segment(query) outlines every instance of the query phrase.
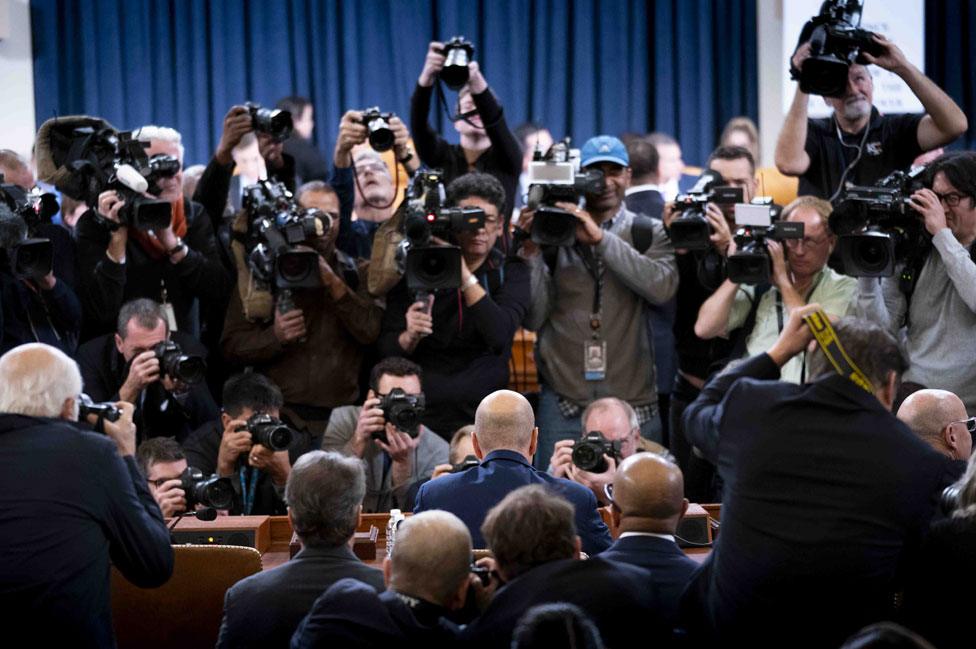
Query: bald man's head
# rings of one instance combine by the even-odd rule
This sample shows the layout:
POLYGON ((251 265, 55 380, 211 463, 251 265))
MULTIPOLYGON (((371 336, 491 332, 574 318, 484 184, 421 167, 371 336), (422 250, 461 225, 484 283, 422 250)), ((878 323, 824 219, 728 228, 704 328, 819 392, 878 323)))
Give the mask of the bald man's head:
POLYGON ((77 419, 77 398, 82 389, 82 380, 77 364, 59 349, 40 343, 19 345, 0 357, 0 412, 4 412, 39 417, 77 419))
POLYGON ((920 437, 938 451, 957 459, 968 459, 972 449, 972 439, 964 424, 954 423, 964 421, 967 417, 965 406, 959 397, 950 391, 934 389, 923 389, 913 393, 906 398, 898 410, 897 417, 907 425, 920 437))
POLYGON ((518 451, 529 457, 534 451, 534 436, 535 427, 533 410, 526 398, 519 393, 507 390, 499 390, 484 398, 476 411, 475 424, 475 434, 478 449, 484 454, 501 449, 518 451))
POLYGON ((454 608, 463 604, 463 595, 466 591, 472 553, 472 543, 470 534, 465 524, 456 516, 445 511, 433 510, 411 516, 402 523, 397 531, 391 561, 384 568, 389 586, 398 592, 420 598, 447 608, 454 608))
POLYGON ((626 459, 618 466, 613 483, 614 514, 619 516, 622 531, 645 531, 663 533, 673 533, 687 506, 687 502, 683 496, 683 476, 677 465, 662 456, 651 453, 638 453, 626 459))

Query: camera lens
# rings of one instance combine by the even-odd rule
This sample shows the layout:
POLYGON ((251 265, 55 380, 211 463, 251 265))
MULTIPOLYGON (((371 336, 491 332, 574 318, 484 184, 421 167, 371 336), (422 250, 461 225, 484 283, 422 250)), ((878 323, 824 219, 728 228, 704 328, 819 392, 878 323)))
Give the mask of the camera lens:
POLYGON ((198 484, 196 489, 197 501, 203 505, 217 509, 228 509, 233 505, 234 493, 233 488, 229 481, 217 479, 218 480, 206 481, 198 484))
POLYGON ((368 139, 371 147, 378 152, 386 152, 394 147, 395 137, 386 120, 382 118, 375 118, 368 123, 368 139))
POLYGON ((301 284, 310 278, 317 269, 317 265, 313 267, 310 256, 295 252, 281 253, 277 259, 277 268, 279 277, 285 282, 295 285, 301 284))
POLYGON ((202 358, 193 356, 181 356, 177 361, 174 373, 176 378, 185 383, 194 384, 201 382, 205 378, 206 366, 202 358))
POLYGON ((876 238, 865 239, 860 241, 856 249, 856 258, 858 267, 863 270, 869 272, 879 272, 886 268, 890 261, 887 240, 880 240, 876 238))
POLYGON ((607 465, 601 448, 589 442, 577 442, 573 449, 572 458, 573 463, 579 468, 586 471, 597 473, 601 473, 607 469, 607 465))

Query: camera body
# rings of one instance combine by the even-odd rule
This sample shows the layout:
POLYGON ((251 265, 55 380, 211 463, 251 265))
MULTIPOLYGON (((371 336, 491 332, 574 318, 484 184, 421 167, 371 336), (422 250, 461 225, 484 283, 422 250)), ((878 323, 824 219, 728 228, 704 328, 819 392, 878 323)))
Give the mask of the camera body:
POLYGON ((801 92, 828 97, 842 97, 846 90, 849 68, 854 63, 867 63, 860 53, 865 52, 878 56, 884 54, 884 48, 873 40, 874 33, 860 28, 862 4, 861 0, 827 0, 822 4, 820 14, 806 23, 802 29, 798 46, 808 41, 811 45, 810 56, 803 62, 800 70, 791 69, 792 78, 799 80, 801 92))
POLYGON ((78 404, 79 410, 79 419, 92 415, 111 422, 116 422, 121 418, 122 412, 114 403, 108 402, 94 402, 89 395, 82 393, 79 398, 78 404))
POLYGON ((255 413, 247 420, 246 428, 251 434, 253 444, 259 444, 274 451, 280 451, 287 450, 290 446, 294 436, 292 430, 279 419, 265 413, 255 413))
POLYGON ((378 107, 371 107, 362 111, 362 124, 366 126, 368 135, 368 140, 371 147, 378 152, 384 152, 393 148, 395 141, 395 136, 390 125, 390 121, 395 115, 392 113, 382 113, 378 107))
POLYGON ((461 89, 469 80, 468 64, 474 57, 474 46, 462 36, 455 36, 446 42, 442 51, 445 57, 445 62, 439 76, 449 88, 456 91, 461 89))
POLYGON ((156 194, 160 194, 159 180, 166 178, 170 178, 178 174, 181 170, 182 166, 178 159, 174 156, 163 154, 158 154, 149 158, 149 172, 146 177, 149 187, 150 193, 156 194))
POLYGON ((846 274, 857 277, 881 277, 894 275, 896 264, 908 258, 912 251, 926 250, 929 242, 922 217, 911 207, 910 196, 923 186, 921 179, 926 167, 916 167, 907 172, 896 171, 881 180, 874 186, 853 186, 845 189, 829 219, 831 229, 838 235, 838 251, 846 274))
MULTIPOLYGON (((379 407, 382 409, 385 421, 391 423, 399 430, 406 433, 412 438, 416 438, 419 434, 420 421, 425 409, 425 397, 422 393, 418 395, 408 395, 400 388, 394 388, 382 398, 379 407)), ((375 438, 387 443, 385 431, 379 431, 371 435, 375 438)))
POLYGON ((600 431, 590 431, 574 444, 572 454, 572 462, 577 468, 594 473, 602 473, 608 470, 608 465, 604 457, 606 455, 616 458, 617 460, 621 459, 621 448, 622 444, 621 440, 609 441, 600 431))
POLYGON ((247 102, 246 106, 251 116, 252 128, 256 131, 268 134, 277 142, 283 142, 289 138, 294 128, 292 114, 286 110, 265 108, 255 102, 247 102))
POLYGON ((331 216, 319 210, 301 208, 283 183, 276 181, 264 180, 245 188, 242 206, 248 213, 250 221, 248 240, 246 244, 248 265, 254 277, 261 282, 277 289, 314 288, 321 286, 318 265, 318 254, 313 251, 296 249, 296 246, 325 235, 334 226, 331 216))
POLYGON ((452 464, 451 473, 458 473, 466 470, 470 468, 480 466, 480 462, 475 455, 466 455, 458 464, 452 464))
POLYGON ((170 340, 165 340, 158 343, 152 348, 160 367, 160 376, 167 376, 186 384, 195 384, 204 380, 206 372, 206 364, 203 358, 199 356, 184 354, 177 342, 170 340))
POLYGON ((4 205, 10 210, 12 218, 4 217, 0 231, 0 245, 8 263, 10 270, 17 279, 39 280, 53 271, 53 248, 49 239, 36 237, 36 229, 43 223, 50 223, 52 216, 60 209, 53 195, 25 191, 17 185, 3 183, 3 176, 0 172, 0 205, 4 205))
POLYGON ((183 490, 185 494, 187 509, 192 510, 198 504, 216 509, 230 509, 234 501, 234 489, 229 478, 220 478, 216 474, 206 478, 199 469, 188 467, 180 476, 181 483, 179 488, 183 490))
POLYGON ((567 247, 575 244, 577 221, 575 215, 557 206, 557 202, 577 203, 584 194, 600 194, 606 187, 603 173, 596 169, 583 172, 579 170, 579 151, 570 148, 570 139, 566 137, 563 141, 555 143, 544 155, 537 151, 529 165, 528 174, 529 186, 526 205, 535 212, 530 235, 533 242, 539 245, 567 247))
POLYGON ((781 242, 790 239, 802 239, 804 235, 804 224, 800 222, 778 222, 764 226, 746 226, 738 229, 733 236, 738 250, 727 258, 727 276, 731 282, 745 284, 769 283, 771 277, 772 261, 766 243, 769 239, 781 242))
POLYGON ((671 222, 669 232, 673 247, 677 249, 705 250, 710 247, 711 227, 705 215, 706 204, 710 202, 719 205, 731 205, 742 203, 744 194, 742 188, 723 185, 724 181, 720 174, 712 170, 705 170, 688 193, 678 195, 675 199, 673 209, 676 215, 671 222))
POLYGON ((417 172, 408 191, 409 198, 405 220, 405 273, 408 287, 412 292, 459 288, 461 283, 461 249, 454 245, 436 245, 431 242, 433 236, 450 241, 457 232, 474 231, 485 227, 485 212, 480 208, 447 207, 442 175, 439 170, 417 172))

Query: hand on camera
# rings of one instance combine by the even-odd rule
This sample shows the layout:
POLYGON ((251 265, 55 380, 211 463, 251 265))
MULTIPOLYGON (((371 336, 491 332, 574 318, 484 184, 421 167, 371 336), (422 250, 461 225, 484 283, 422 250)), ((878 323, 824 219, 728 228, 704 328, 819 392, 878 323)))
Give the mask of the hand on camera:
POLYGON ((180 478, 166 481, 162 486, 157 487, 153 495, 161 511, 164 518, 171 518, 177 514, 185 511, 187 507, 185 496, 185 492, 180 488, 181 482, 180 478))
POLYGON ((418 79, 418 84, 423 87, 428 87, 432 86, 437 76, 443 68, 446 60, 443 52, 444 46, 443 42, 432 41, 429 46, 422 71, 418 79))
POLYGON ((251 114, 247 107, 240 105, 233 105, 223 119, 223 129, 219 143, 214 156, 220 164, 227 165, 233 163, 232 151, 240 142, 244 135, 253 130, 251 114))
POLYGON ((712 244, 719 253, 726 255, 730 244, 733 238, 728 222, 720 208, 716 205, 712 203, 706 203, 704 214, 711 227, 712 232, 709 237, 712 244))
POLYGON ((811 56, 811 45, 809 41, 799 46, 791 59, 792 66, 798 70, 801 70, 803 63, 811 56))
POLYGON ((273 329, 275 336, 281 344, 289 344, 293 342, 301 340, 307 336, 306 325, 302 309, 295 309, 283 314, 275 308, 275 315, 273 329))
POLYGON ((367 447, 371 440, 374 433, 379 433, 385 430, 386 423, 383 411, 380 407, 380 399, 376 397, 372 390, 368 390, 366 399, 360 412, 353 438, 351 451, 359 457, 363 456, 367 447))
POLYGON ((103 419, 103 428, 107 436, 115 442, 121 456, 134 455, 136 448, 136 426, 133 421, 135 406, 131 403, 124 400, 115 403, 115 406, 121 410, 121 417, 115 422, 103 419))
POLYGON ((263 132, 257 132, 256 135, 260 154, 265 161, 269 171, 274 170, 279 170, 284 167, 283 148, 283 142, 277 140, 270 134, 263 132))
POLYGON ((394 464, 401 464, 411 462, 414 449, 419 445, 419 435, 416 437, 412 437, 407 433, 399 430, 392 423, 385 423, 386 442, 380 439, 376 439, 376 444, 390 456, 394 464))
POLYGON ((812 333, 804 320, 807 315, 822 308, 818 303, 806 305, 791 312, 788 320, 779 337, 767 353, 776 364, 781 367, 792 358, 806 349, 813 337, 812 333))
POLYGON ((286 483, 291 470, 290 458, 287 450, 275 451, 256 443, 250 449, 247 461, 249 466, 268 473, 275 485, 282 486, 286 483))
POLYGON ((593 473, 579 468, 574 464, 570 464, 567 470, 567 478, 589 488, 594 494, 601 505, 607 504, 604 489, 605 485, 612 483, 615 474, 617 463, 616 459, 611 456, 604 454, 603 457, 607 465, 607 469, 601 473, 593 473))
POLYGON ((603 239, 603 230, 596 223, 591 215, 585 210, 571 203, 565 202, 557 202, 556 206, 561 208, 574 215, 577 221, 576 234, 577 240, 581 243, 588 245, 596 245, 603 239))
POLYGON ((154 351, 149 350, 139 354, 132 359, 127 376, 118 393, 123 400, 134 402, 143 389, 160 378, 160 365, 154 351))
POLYGON ((348 111, 341 117, 334 155, 334 162, 337 168, 347 168, 353 165, 351 152, 354 147, 367 141, 368 137, 367 127, 362 122, 362 113, 358 111, 348 111))
POLYGON ((766 244, 772 264, 771 275, 774 284, 781 289, 788 286, 792 286, 792 281, 787 266, 784 247, 780 242, 771 239, 767 239, 766 244))
POLYGON ((525 206, 520 212, 517 221, 517 227, 524 232, 525 237, 521 242, 519 250, 520 256, 524 259, 528 259, 537 256, 540 251, 539 246, 530 239, 534 219, 535 211, 525 206))
POLYGON ((406 332, 408 336, 412 341, 417 342, 428 335, 432 334, 433 319, 429 311, 432 307, 434 297, 432 294, 427 301, 418 301, 413 303, 408 309, 406 313, 406 332))
POLYGON ((939 198, 931 189, 924 188, 914 192, 910 198, 912 208, 916 210, 923 218, 925 227, 929 234, 933 236, 943 229, 948 228, 945 212, 939 198))
POLYGON ((861 49, 861 54, 867 63, 877 65, 882 68, 897 73, 899 73, 909 66, 909 62, 898 46, 881 34, 874 33, 872 37, 875 43, 881 46, 886 50, 885 53, 879 56, 875 56, 861 49))
POLYGON ((217 474, 222 477, 233 476, 238 457, 249 452, 252 447, 252 440, 251 433, 246 429, 247 423, 244 419, 234 419, 229 421, 223 431, 218 452, 217 465, 217 474))
POLYGON ((487 90, 488 86, 487 82, 480 71, 480 67, 477 61, 471 61, 468 63, 469 77, 468 86, 472 94, 480 94, 487 90))
POLYGON ((398 116, 394 116, 389 119, 389 125, 394 137, 394 151, 396 159, 399 160, 406 156, 408 149, 410 134, 404 122, 398 116))

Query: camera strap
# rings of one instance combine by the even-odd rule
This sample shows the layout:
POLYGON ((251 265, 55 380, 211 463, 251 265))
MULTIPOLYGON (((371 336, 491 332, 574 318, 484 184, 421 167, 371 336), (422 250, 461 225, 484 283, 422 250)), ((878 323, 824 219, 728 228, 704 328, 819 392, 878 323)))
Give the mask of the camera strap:
POLYGON ((590 327, 593 332, 594 338, 598 337, 598 331, 600 327, 600 317, 602 306, 602 282, 604 267, 602 261, 599 256, 591 247, 577 243, 574 247, 582 260, 584 266, 594 281, 594 294, 592 303, 590 327))
POLYGON ((241 487, 243 502, 243 515, 250 515, 253 509, 256 493, 256 488, 259 477, 259 473, 257 467, 247 467, 243 465, 239 469, 239 476, 241 487), (246 475, 249 474, 249 479, 246 475))
POLYGON ((824 311, 819 310, 804 317, 804 319, 821 349, 826 357, 838 374, 845 376, 860 387, 870 393, 874 394, 874 386, 864 373, 857 367, 842 346, 827 316, 824 311))

